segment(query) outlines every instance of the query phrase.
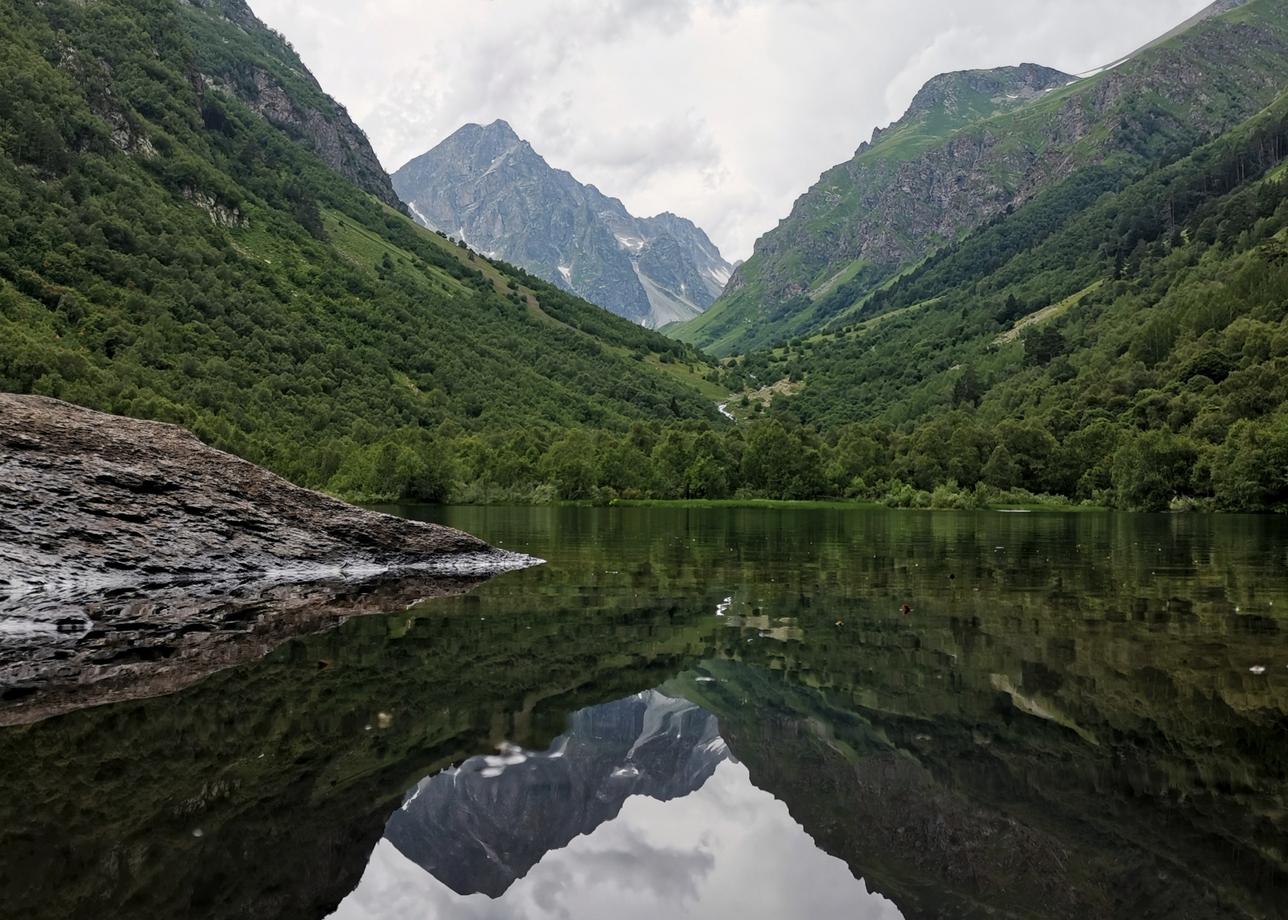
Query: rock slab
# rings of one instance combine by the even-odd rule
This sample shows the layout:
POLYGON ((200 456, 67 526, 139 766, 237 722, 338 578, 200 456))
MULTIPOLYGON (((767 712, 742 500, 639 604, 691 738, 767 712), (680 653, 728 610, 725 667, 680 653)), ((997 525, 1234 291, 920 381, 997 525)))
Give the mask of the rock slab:
POLYGON ((496 549, 462 531, 367 511, 293 484, 251 463, 209 447, 179 426, 112 416, 45 397, 0 394, 0 705, 75 685, 77 698, 97 702, 172 690, 223 666, 263 654, 295 633, 331 627, 354 613, 401 609, 420 599, 467 590, 493 574, 538 563, 537 559, 496 549))

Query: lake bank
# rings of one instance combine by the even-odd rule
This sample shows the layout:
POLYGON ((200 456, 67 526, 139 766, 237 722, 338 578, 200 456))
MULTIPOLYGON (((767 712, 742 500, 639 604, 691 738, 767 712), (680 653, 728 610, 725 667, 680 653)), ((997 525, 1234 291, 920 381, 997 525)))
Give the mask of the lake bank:
POLYGON ((340 619, 393 602, 465 591, 494 574, 538 563, 537 559, 497 549, 461 530, 373 513, 289 483, 266 470, 205 445, 181 427, 103 414, 44 397, 0 395, 0 721, 28 721, 83 704, 174 690, 223 666, 261 654, 300 631, 333 627, 340 619))
POLYGON ((820 500, 728 499, 656 500, 634 500, 618 499, 609 503, 608 507, 675 508, 753 508, 776 509, 829 509, 842 510, 881 509, 897 511, 957 511, 1032 512, 1039 511, 1062 512, 1103 512, 1112 510, 1103 506, 1083 505, 1071 503, 1025 503, 986 505, 968 509, 944 507, 897 507, 870 501, 820 500))

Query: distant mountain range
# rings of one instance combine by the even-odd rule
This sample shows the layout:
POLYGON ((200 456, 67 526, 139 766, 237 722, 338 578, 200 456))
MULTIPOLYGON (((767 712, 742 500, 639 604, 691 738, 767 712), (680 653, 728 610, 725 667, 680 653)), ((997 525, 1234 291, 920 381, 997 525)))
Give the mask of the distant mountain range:
POLYGON ((509 262, 634 322, 651 327, 694 318, 712 304, 727 282, 733 269, 704 232, 690 221, 668 212, 648 219, 632 216, 621 202, 551 166, 504 121, 485 126, 467 124, 430 151, 405 165, 392 175, 395 190, 421 224, 463 241, 476 250, 509 262))

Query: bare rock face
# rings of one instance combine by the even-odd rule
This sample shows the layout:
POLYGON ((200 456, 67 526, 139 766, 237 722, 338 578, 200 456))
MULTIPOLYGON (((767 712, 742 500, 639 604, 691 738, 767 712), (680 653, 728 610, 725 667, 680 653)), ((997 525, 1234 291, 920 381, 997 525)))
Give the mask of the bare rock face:
MULTIPOLYGON (((333 626, 353 613, 400 609, 421 598, 464 591, 495 573, 536 563, 531 557, 500 551, 461 531, 362 510, 314 491, 299 488, 255 465, 209 447, 180 427, 107 415, 48 398, 0 394, 0 701, 31 703, 36 718, 50 713, 49 694, 57 688, 67 707, 171 690, 243 658, 261 655, 294 633, 333 626)), ((15 719, 0 709, 0 723, 15 719)))
POLYGON ((283 38, 260 21, 243 0, 185 0, 189 5, 206 11, 210 16, 222 19, 255 38, 271 68, 256 67, 244 71, 230 66, 218 55, 210 59, 221 64, 202 76, 199 85, 228 92, 311 151, 332 170, 395 209, 405 210, 365 133, 353 122, 346 109, 327 94, 283 38))
POLYGON ((455 238, 488 255, 501 258, 633 322, 654 328, 701 314, 719 295, 733 269, 705 233, 689 220, 670 213, 640 219, 629 213, 621 202, 551 166, 503 120, 485 126, 469 124, 395 172, 392 184, 420 223, 455 238))

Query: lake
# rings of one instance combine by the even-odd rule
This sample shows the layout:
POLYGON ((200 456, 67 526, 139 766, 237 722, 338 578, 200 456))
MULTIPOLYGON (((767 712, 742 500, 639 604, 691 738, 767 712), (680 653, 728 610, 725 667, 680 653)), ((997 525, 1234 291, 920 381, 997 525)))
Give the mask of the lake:
POLYGON ((394 508, 404 515, 451 524, 548 564, 498 577, 468 593, 350 619, 165 696, 84 709, 0 733, 0 915, 27 918, 616 918, 1282 917, 1288 906, 1288 521, 1255 517, 896 512, 864 509, 500 508, 394 508))

